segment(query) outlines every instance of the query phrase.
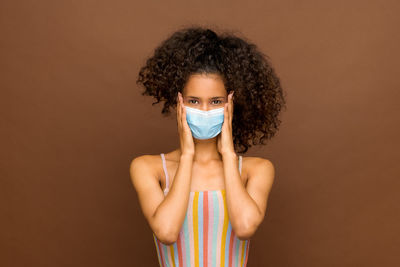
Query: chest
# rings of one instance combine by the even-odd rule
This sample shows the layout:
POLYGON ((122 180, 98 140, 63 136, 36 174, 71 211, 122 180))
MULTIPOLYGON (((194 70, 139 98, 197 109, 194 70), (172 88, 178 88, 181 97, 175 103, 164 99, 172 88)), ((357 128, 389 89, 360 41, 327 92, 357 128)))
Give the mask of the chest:
MULTIPOLYGON (((192 167, 191 180, 191 186, 190 191, 194 192, 195 191, 216 190, 220 190, 225 188, 225 177, 224 170, 222 162, 216 162, 205 165, 199 164, 194 163, 192 167)), ((170 188, 172 184, 178 168, 178 163, 166 161, 166 167, 168 178, 168 188, 170 188)), ((166 175, 164 170, 161 165, 159 169, 159 174, 160 184, 163 190, 167 187, 166 175)), ((247 184, 247 176, 242 167, 241 173, 238 169, 243 186, 247 184)))

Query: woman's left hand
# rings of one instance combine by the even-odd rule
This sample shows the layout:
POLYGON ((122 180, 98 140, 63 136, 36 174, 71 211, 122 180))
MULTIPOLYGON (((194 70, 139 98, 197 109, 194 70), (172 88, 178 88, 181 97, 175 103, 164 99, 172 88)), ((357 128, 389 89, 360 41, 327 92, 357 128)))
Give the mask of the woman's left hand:
POLYGON ((234 91, 232 91, 228 96, 228 100, 226 104, 225 102, 224 109, 224 120, 221 131, 217 138, 217 146, 218 152, 222 155, 223 155, 227 153, 231 153, 235 154, 232 133, 232 129, 233 107, 233 95, 234 91))

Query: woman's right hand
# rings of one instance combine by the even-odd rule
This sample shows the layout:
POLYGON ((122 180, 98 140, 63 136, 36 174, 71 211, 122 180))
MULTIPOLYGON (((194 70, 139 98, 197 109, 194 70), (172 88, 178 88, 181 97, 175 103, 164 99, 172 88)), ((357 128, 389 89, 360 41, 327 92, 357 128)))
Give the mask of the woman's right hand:
POLYGON ((187 154, 194 155, 195 150, 194 145, 194 143, 190 127, 187 123, 186 114, 186 109, 184 106, 183 102, 183 98, 180 92, 178 92, 177 107, 177 122, 180 139, 181 154, 187 154))

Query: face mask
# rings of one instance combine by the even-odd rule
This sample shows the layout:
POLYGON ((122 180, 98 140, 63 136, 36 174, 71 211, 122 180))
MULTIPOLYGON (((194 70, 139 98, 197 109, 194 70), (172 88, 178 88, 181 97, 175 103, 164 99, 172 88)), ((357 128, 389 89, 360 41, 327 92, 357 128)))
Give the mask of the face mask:
POLYGON ((224 120, 224 107, 206 111, 201 110, 185 106, 186 108, 186 116, 187 122, 191 130, 193 136, 198 139, 209 139, 214 137, 218 135, 221 131, 224 120))

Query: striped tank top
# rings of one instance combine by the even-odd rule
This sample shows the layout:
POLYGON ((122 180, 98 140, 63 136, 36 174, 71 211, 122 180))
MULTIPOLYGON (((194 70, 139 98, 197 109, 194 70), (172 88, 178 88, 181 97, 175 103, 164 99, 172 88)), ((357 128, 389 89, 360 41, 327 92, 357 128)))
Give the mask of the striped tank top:
MULTIPOLYGON (((190 193, 186 216, 180 232, 177 241, 170 245, 166 245, 160 242, 153 232, 153 237, 157 252, 160 267, 219 267, 224 266, 229 267, 246 266, 249 253, 250 240, 240 240, 235 234, 232 228, 228 215, 226 200, 225 189, 220 190, 192 191, 190 193)), ((166 179, 166 187, 164 190, 164 195, 168 194, 169 186, 169 179, 165 161, 165 156, 161 152, 161 156, 166 179)), ((241 174, 242 156, 239 156, 239 171, 241 174)))

